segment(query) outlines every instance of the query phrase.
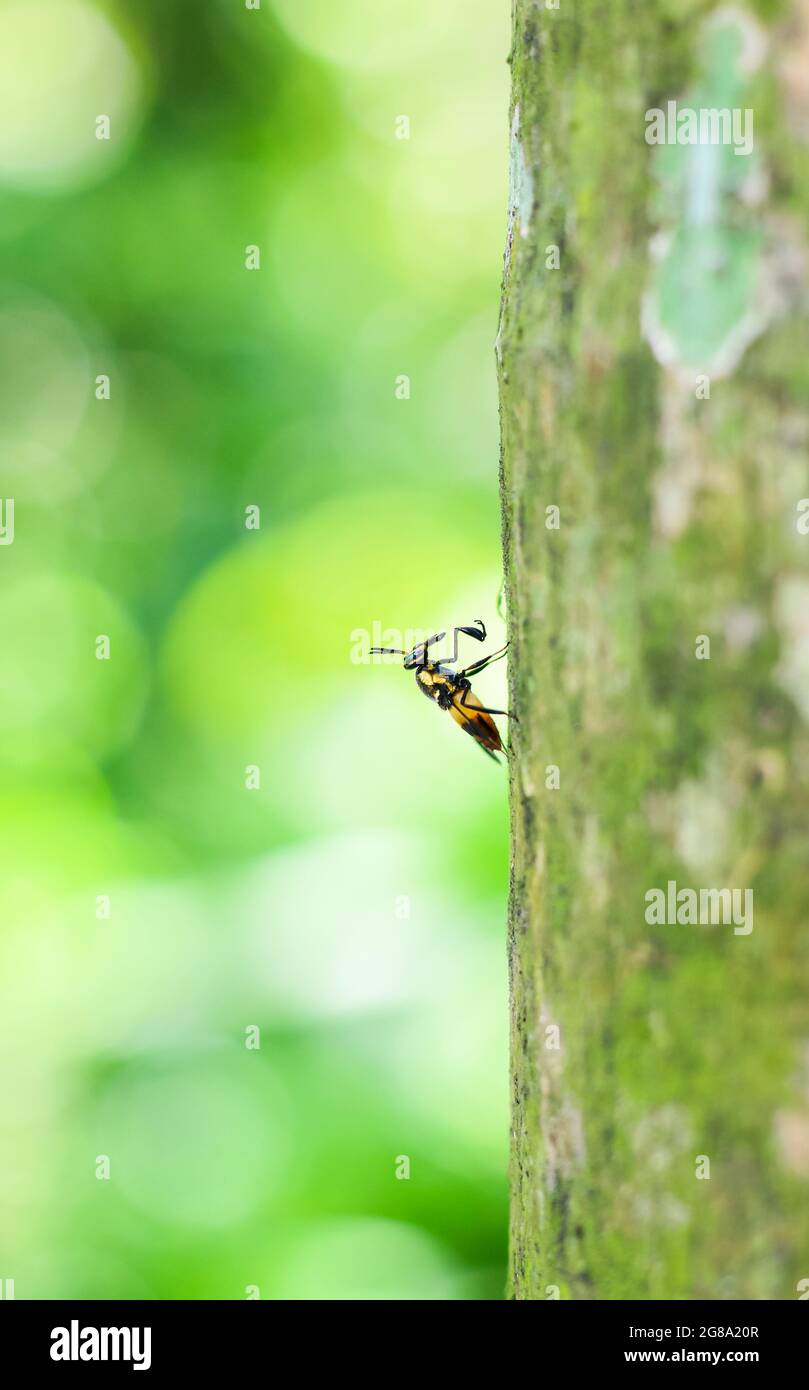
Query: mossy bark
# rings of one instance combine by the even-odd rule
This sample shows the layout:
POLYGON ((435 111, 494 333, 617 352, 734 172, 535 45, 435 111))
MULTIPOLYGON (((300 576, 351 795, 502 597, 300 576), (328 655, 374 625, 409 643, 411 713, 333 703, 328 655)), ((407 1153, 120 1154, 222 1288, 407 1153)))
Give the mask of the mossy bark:
POLYGON ((805 4, 763 3, 737 18, 742 51, 708 58, 710 5, 665 0, 514 0, 512 179, 498 359, 501 397, 503 530, 511 647, 513 866, 509 926, 512 1008, 511 1298, 797 1299, 809 1274, 809 730, 809 535, 803 535, 801 501, 809 495, 809 334, 807 330, 809 167, 809 13, 805 4), (647 143, 645 113, 696 92, 706 102, 714 85, 755 112, 755 150, 705 172, 689 150, 657 150, 647 143), (753 927, 647 923, 647 892, 671 882, 681 887, 753 889, 753 927))

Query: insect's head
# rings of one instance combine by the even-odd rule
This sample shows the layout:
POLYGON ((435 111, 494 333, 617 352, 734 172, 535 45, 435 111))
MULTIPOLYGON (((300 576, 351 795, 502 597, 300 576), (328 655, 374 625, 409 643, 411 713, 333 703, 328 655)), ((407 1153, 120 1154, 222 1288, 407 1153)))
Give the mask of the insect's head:
POLYGON ((423 664, 423 659, 424 643, 421 646, 413 649, 411 652, 406 652, 402 649, 379 647, 370 649, 370 655, 400 655, 404 657, 404 665, 405 669, 412 669, 417 666, 423 664))
POLYGON ((421 642, 408 652, 401 649, 387 648, 370 648, 370 654, 391 654, 402 655, 404 659, 403 663, 404 669, 409 670, 418 668, 426 664, 427 658, 427 642, 421 642))

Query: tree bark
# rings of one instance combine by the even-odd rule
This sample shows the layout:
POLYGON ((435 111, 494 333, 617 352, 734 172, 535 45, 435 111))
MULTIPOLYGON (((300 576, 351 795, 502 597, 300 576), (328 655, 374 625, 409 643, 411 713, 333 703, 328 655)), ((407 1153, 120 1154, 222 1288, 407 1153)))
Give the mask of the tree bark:
POLYGON ((806 219, 809 201, 809 9, 806 0, 717 13, 691 0, 513 0, 510 219, 497 350, 501 398, 503 538, 511 646, 511 802, 513 858, 509 918, 512 1026, 511 1298, 797 1299, 809 1274, 809 950, 807 946, 809 839, 809 536, 803 533, 808 506, 809 376, 806 219), (647 114, 672 102, 694 111, 730 108, 753 117, 753 146, 649 144, 647 114), (674 897, 674 924, 653 920, 670 881, 680 890, 752 889, 752 918, 727 922, 689 924, 691 899, 674 897))

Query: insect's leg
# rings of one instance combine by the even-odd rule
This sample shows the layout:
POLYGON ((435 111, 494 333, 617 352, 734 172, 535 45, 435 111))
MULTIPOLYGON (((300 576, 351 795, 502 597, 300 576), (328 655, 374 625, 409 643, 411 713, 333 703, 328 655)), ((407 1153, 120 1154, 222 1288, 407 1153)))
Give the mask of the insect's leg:
POLYGON ((471 686, 467 686, 460 697, 459 704, 473 712, 476 710, 479 712, 508 717, 519 723, 517 716, 509 711, 479 706, 472 706, 467 704, 467 695, 471 693, 471 686))
POLYGON ((381 648, 369 648, 369 654, 395 654, 406 655, 403 649, 381 648))
MULTIPOLYGON (((459 633, 463 633, 479 641, 484 641, 486 637, 486 630, 482 620, 478 619, 474 622, 479 626, 458 626, 453 629, 453 654, 440 659, 447 664, 456 664, 458 659, 458 641, 459 633)), ((446 635, 442 633, 428 640, 427 646, 446 635)))
POLYGON ((465 677, 475 675, 497 660, 502 659, 509 645, 508 641, 503 648, 487 657, 482 658, 465 669, 458 674, 465 677))

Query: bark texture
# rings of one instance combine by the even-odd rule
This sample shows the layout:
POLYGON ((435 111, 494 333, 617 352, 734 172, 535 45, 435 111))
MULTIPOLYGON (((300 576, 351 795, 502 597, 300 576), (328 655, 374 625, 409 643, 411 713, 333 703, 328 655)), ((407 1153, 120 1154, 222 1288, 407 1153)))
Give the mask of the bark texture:
POLYGON ((510 205, 498 358, 501 396, 503 528, 511 656, 513 854, 509 931, 512 1002, 511 1298, 798 1299, 809 1276, 809 729, 809 537, 801 528, 809 494, 809 336, 807 329, 809 162, 809 4, 772 2, 733 12, 685 0, 514 0, 513 17, 510 205), (648 144, 646 112, 672 101, 694 108, 731 106, 754 113, 754 151, 648 144), (680 888, 753 889, 753 927, 648 923, 646 894, 671 882, 680 888))

